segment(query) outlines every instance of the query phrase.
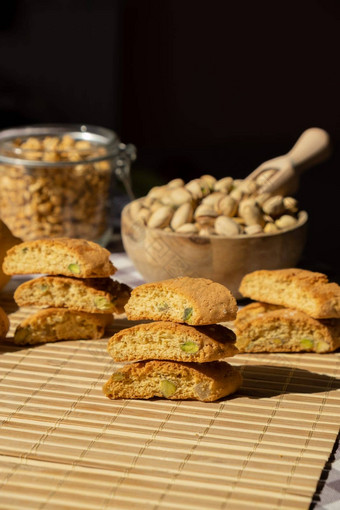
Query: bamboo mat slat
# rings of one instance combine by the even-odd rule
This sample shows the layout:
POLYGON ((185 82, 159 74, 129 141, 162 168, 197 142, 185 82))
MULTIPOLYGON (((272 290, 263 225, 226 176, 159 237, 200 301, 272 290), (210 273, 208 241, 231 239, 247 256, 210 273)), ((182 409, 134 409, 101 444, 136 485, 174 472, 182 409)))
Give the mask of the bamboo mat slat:
MULTIPOLYGON (((114 363, 106 351, 107 338, 95 341, 66 341, 27 348, 12 345, 10 337, 19 321, 32 313, 32 309, 17 309, 10 296, 3 294, 0 298, 0 305, 12 314, 9 339, 0 343, 0 509, 72 510, 119 510, 128 509, 177 510, 309 509, 321 472, 331 453, 339 428, 340 394, 340 354, 301 354, 239 355, 228 361, 241 368, 245 383, 234 396, 212 403, 185 401, 150 400, 111 401, 102 394, 102 385, 119 365, 114 363)), ((123 318, 118 318, 109 334, 131 324, 123 318)))

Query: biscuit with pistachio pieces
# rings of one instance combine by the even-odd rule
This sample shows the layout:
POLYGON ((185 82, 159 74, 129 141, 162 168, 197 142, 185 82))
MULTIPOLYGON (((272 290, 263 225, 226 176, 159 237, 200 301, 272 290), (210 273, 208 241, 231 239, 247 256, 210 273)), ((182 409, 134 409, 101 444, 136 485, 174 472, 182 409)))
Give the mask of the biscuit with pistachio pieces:
POLYGON ((126 364, 124 367, 115 372, 105 384, 103 388, 104 394, 111 399, 149 399, 155 397, 159 397, 172 400, 179 399, 186 399, 211 402, 236 392, 242 383, 242 376, 238 369, 223 361, 215 361, 208 363, 184 363, 172 361, 158 361, 152 360, 126 364))
POLYGON ((194 325, 206 325, 235 320, 237 312, 237 304, 234 297, 227 287, 221 284, 205 278, 179 277, 177 278, 144 284, 133 289, 129 300, 125 307, 127 318, 133 320, 154 320, 169 321, 194 325))
POLYGON ((333 351, 340 347, 340 319, 315 319, 304 313, 297 310, 259 302, 254 302, 244 307, 239 311, 234 325, 237 338, 236 344, 240 352, 250 352, 254 353, 265 352, 315 352, 320 354, 333 351))
POLYGON ((29 274, 41 274, 71 276, 79 278, 90 278, 109 277, 115 273, 116 269, 110 260, 110 252, 96 243, 84 239, 62 238, 57 238, 53 239, 46 239, 23 242, 15 246, 8 251, 4 259, 3 268, 4 273, 8 275, 29 274))
POLYGON ((108 343, 108 352, 116 362, 137 361, 154 359, 203 363, 217 360, 235 355, 239 352, 235 345, 236 335, 229 329, 221 325, 195 326, 161 321, 143 323, 120 331, 111 337, 108 343))
POLYGON ((0 307, 0 339, 4 339, 6 336, 8 332, 10 324, 8 317, 5 311, 0 307))
POLYGON ((340 318, 340 287, 336 282, 331 283, 325 274, 297 268, 286 268, 288 269, 268 270, 259 270, 246 274, 242 279, 239 290, 242 295, 253 300, 282 306, 299 310, 316 319, 335 318, 340 318))
POLYGON ((56 276, 44 276, 32 279, 18 286, 14 293, 14 299, 20 307, 28 306, 45 307, 59 307, 92 313, 109 313, 122 314, 130 295, 131 289, 126 285, 110 278, 95 278, 81 279, 72 277, 56 276))
POLYGON ((111 324, 113 320, 113 314, 96 314, 69 310, 65 308, 48 308, 34 313, 21 322, 14 332, 13 343, 21 345, 31 345, 66 340, 98 339, 103 337, 105 332, 105 328, 111 324))

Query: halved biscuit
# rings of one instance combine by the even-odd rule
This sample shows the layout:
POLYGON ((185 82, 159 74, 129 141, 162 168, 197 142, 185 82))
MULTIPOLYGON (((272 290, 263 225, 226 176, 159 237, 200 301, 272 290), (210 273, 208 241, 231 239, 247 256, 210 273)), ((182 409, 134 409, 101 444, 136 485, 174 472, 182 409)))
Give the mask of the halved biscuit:
POLYGON ((315 319, 300 311, 264 303, 255 302, 246 306, 239 311, 235 324, 235 331, 237 338, 236 344, 240 352, 298 352, 305 351, 321 353, 331 352, 340 347, 340 319, 315 319))
POLYGON ((85 312, 73 311, 63 308, 48 308, 37 312, 31 315, 23 321, 16 329, 13 339, 14 343, 22 345, 31 344, 38 344, 63 340, 96 339, 100 338, 104 335, 105 329, 113 320, 113 314, 93 314, 85 312))
POLYGON ((55 238, 23 242, 11 248, 6 255, 3 264, 3 270, 7 275, 30 274, 43 274, 71 276, 81 278, 108 277, 116 272, 116 269, 109 259, 110 252, 104 248, 93 242, 82 239, 62 238, 55 238))
POLYGON ((218 361, 203 364, 191 363, 183 363, 171 361, 143 361, 127 364, 112 375, 103 388, 105 395, 112 399, 149 399, 155 397, 161 397, 169 399, 190 399, 211 402, 233 393, 242 385, 242 376, 238 370, 226 362, 218 361))
POLYGON ((254 300, 283 306, 299 310, 317 319, 326 318, 340 318, 340 286, 335 283, 329 283, 326 275, 320 273, 294 268, 278 270, 261 270, 255 271, 244 276, 241 282, 239 290, 243 296, 254 300))
POLYGON ((235 319, 237 311, 237 304, 235 298, 225 286, 211 280, 203 278, 180 277, 172 279, 144 284, 134 288, 125 309, 128 319, 135 320, 153 320, 170 321, 195 325, 208 325, 235 319))
POLYGON ((111 313, 122 314, 124 311, 124 307, 129 298, 131 290, 128 286, 110 278, 94 278, 82 279, 70 277, 58 276, 43 276, 28 281, 18 286, 14 294, 14 298, 18 306, 55 307, 64 307, 73 310, 83 311, 91 313, 111 313))
POLYGON ((232 331, 221 325, 197 326, 190 326, 176 323, 159 321, 150 323, 144 323, 119 331, 108 341, 108 351, 114 360, 118 362, 144 360, 163 360, 182 361, 203 363, 217 360, 237 354, 238 350, 235 346, 236 336, 232 331))
POLYGON ((5 311, 0 307, 0 339, 4 339, 6 336, 9 329, 10 323, 7 315, 5 311))

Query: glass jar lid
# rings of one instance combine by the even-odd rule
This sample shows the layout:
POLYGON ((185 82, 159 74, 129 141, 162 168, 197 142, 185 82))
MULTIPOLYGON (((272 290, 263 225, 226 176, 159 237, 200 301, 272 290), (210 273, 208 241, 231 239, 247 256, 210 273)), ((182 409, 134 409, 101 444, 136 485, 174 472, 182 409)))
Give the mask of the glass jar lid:
POLYGON ((74 164, 85 161, 89 163, 116 158, 126 146, 121 143, 116 133, 109 129, 90 125, 78 124, 48 124, 17 127, 4 130, 0 132, 0 163, 14 165, 39 166, 49 167, 74 164), (48 153, 54 156, 49 158, 48 153))

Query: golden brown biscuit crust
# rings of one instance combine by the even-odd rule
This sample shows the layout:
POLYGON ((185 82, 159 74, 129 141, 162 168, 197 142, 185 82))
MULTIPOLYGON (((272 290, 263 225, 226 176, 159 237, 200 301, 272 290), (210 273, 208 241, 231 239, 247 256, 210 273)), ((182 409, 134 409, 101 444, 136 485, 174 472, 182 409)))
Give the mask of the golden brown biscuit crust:
POLYGON ((127 361, 148 360, 152 359, 193 362, 201 363, 213 361, 233 356, 239 352, 235 346, 236 336, 232 331, 222 325, 200 326, 190 326, 175 323, 158 321, 134 326, 120 331, 111 337, 108 343, 108 351, 115 361, 120 362, 127 361))
POLYGON ((171 361, 144 361, 135 363, 129 363, 112 375, 103 388, 105 395, 112 399, 124 398, 147 399, 155 397, 161 397, 169 399, 190 399, 211 402, 235 392, 242 385, 242 377, 239 371, 226 362, 218 361, 203 364, 191 363, 182 363, 171 361))
POLYGON ((255 300, 297 309, 315 318, 340 318, 340 286, 335 283, 329 283, 326 275, 319 273, 296 268, 278 270, 260 270, 245 275, 241 282, 239 290, 243 296, 255 300))
POLYGON ((15 246, 8 250, 3 263, 3 270, 7 275, 28 274, 43 274, 71 276, 81 278, 108 277, 116 272, 116 269, 109 259, 111 253, 104 248, 93 242, 82 239, 60 238, 54 239, 45 239, 25 242, 15 246))
POLYGON ((14 298, 18 306, 55 307, 65 307, 72 310, 85 311, 91 313, 111 313, 122 314, 124 311, 124 307, 128 300, 131 290, 128 286, 110 278, 95 278, 81 279, 72 277, 56 276, 44 276, 29 280, 18 286, 14 293, 14 298))
POLYGON ((144 284, 132 290, 131 296, 125 308, 128 319, 137 320, 157 320, 178 322, 193 325, 205 325, 228 321, 236 318, 237 306, 235 298, 225 286, 211 280, 203 278, 180 277, 172 279, 144 284))
POLYGON ((17 327, 14 335, 13 342, 20 345, 46 343, 61 340, 92 339, 102 338, 106 327, 113 321, 113 314, 95 314, 84 312, 70 310, 63 308, 49 308, 36 312, 28 317, 17 327))
POLYGON ((270 311, 275 311, 286 308, 281 306, 262 302, 253 302, 245 306, 244 306, 238 310, 237 317, 233 324, 235 328, 241 329, 246 323, 261 315, 270 311))
POLYGON ((241 352, 301 352, 306 351, 322 353, 334 351, 340 347, 340 319, 315 319, 300 311, 264 303, 255 303, 246 306, 239 311, 235 324, 235 331, 237 338, 236 344, 241 352))
POLYGON ((0 307, 0 339, 4 339, 6 336, 8 332, 10 324, 8 317, 5 311, 0 307))

